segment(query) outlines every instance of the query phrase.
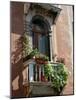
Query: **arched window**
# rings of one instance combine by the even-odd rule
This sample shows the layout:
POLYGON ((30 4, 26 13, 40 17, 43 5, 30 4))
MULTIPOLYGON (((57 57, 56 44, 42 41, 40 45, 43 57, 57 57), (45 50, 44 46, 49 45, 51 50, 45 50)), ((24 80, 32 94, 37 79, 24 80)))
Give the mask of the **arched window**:
POLYGON ((44 19, 45 18, 39 15, 37 15, 33 17, 31 22, 32 28, 32 38, 33 42, 32 40, 33 44, 33 48, 38 48, 38 49, 40 52, 41 53, 46 55, 50 57, 49 44, 49 27, 50 29, 48 21, 44 19))
MULTIPOLYGON (((39 15, 37 15, 33 17, 30 24, 32 27, 32 31, 31 29, 32 36, 31 34, 32 38, 32 47, 34 48, 38 48, 38 49, 40 53, 45 55, 49 57, 49 61, 50 59, 50 51, 51 53, 50 48, 51 44, 50 46, 49 33, 49 29, 50 27, 48 21, 43 17, 39 15)), ((32 80, 37 81, 41 80, 41 77, 44 76, 44 68, 42 65, 39 69, 36 65, 30 64, 29 67, 29 81, 34 81, 32 80)))

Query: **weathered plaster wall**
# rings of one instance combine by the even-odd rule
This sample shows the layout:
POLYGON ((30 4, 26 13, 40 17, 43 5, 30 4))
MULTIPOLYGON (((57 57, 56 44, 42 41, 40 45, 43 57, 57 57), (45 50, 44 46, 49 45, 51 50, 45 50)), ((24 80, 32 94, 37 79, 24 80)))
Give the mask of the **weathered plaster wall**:
MULTIPOLYGON (((22 96, 24 95, 24 91, 23 87, 24 88, 22 84, 23 84, 23 80, 27 79, 26 78, 26 74, 25 76, 26 70, 26 68, 25 70, 23 66, 22 53, 22 37, 24 29, 24 22, 23 17, 24 19, 24 13, 26 10, 24 8, 24 3, 19 2, 15 3, 13 2, 11 6, 11 64, 12 62, 11 67, 11 81, 12 87, 11 85, 12 90, 11 94, 13 95, 11 96, 17 97, 22 96)), ((57 21, 56 25, 54 25, 53 30, 54 35, 53 33, 54 38, 53 39, 55 48, 54 52, 60 57, 64 57, 65 58, 65 62, 67 67, 70 72, 68 80, 68 84, 64 90, 63 94, 73 94, 73 64, 72 66, 73 62, 72 60, 73 56, 72 50, 73 46, 73 42, 72 38, 73 40, 72 33, 73 35, 72 28, 72 8, 68 6, 61 6, 62 10, 57 21), (55 42, 54 40, 55 38, 55 42)), ((31 16, 30 14, 29 16, 31 16)), ((29 5, 28 6, 29 8, 29 5)))
POLYGON ((66 6, 62 5, 61 8, 62 10, 56 23, 56 30, 55 28, 56 32, 56 40, 57 44, 56 42, 57 46, 57 53, 58 57, 62 57, 65 58, 65 62, 66 66, 68 69, 70 73, 69 72, 68 83, 63 92, 64 95, 67 94, 65 95, 69 94, 73 94, 73 90, 74 92, 73 87, 73 29, 72 31, 73 26, 72 28, 73 22, 72 24, 73 19, 72 6, 66 6))
POLYGON ((24 9, 24 4, 19 2, 11 2, 11 7, 10 5, 11 12, 11 16, 10 14, 11 18, 11 96, 14 97, 18 97, 23 96, 23 88, 22 84, 23 80, 23 76, 22 72, 24 68, 23 66, 22 53, 22 37, 24 29, 23 19, 24 9))

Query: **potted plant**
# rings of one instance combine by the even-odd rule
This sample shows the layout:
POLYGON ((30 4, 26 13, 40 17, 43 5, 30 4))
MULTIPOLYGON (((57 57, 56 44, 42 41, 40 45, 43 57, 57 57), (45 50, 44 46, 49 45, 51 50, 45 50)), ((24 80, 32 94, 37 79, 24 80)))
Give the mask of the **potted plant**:
POLYGON ((50 75, 51 77, 53 73, 53 69, 52 64, 48 63, 49 64, 45 64, 44 67, 44 73, 47 79, 50 75))
POLYGON ((67 83, 68 76, 68 72, 64 64, 60 63, 56 65, 58 66, 57 67, 53 67, 54 69, 54 73, 52 77, 52 86, 53 86, 55 90, 55 92, 56 90, 59 95, 67 83))
POLYGON ((30 54, 29 54, 31 58, 35 59, 36 55, 39 55, 39 52, 37 48, 36 48, 32 50, 30 54))
POLYGON ((44 71, 46 78, 50 77, 51 81, 51 86, 54 90, 56 95, 60 95, 61 92, 67 83, 68 73, 68 72, 64 64, 60 63, 59 64, 58 63, 56 67, 55 64, 46 64, 44 67, 44 71))
POLYGON ((49 57, 40 53, 36 55, 35 58, 36 62, 40 64, 47 64, 49 60, 49 57))
POLYGON ((23 37, 23 61, 25 61, 31 57, 29 55, 32 50, 32 49, 29 44, 29 38, 27 34, 26 32, 23 37))
POLYGON ((25 61, 32 58, 37 54, 39 53, 37 48, 33 49, 32 48, 29 43, 29 38, 26 32, 23 37, 23 61, 25 61))
POLYGON ((65 64, 65 59, 61 57, 57 57, 56 63, 57 62, 65 64))

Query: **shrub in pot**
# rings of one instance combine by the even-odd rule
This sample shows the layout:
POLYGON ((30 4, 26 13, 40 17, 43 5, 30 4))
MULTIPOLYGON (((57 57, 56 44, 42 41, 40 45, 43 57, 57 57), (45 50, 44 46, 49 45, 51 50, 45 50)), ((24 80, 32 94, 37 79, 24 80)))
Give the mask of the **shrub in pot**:
POLYGON ((39 55, 39 52, 37 48, 33 49, 29 55, 30 55, 30 57, 35 59, 36 55, 39 55))
POLYGON ((32 50, 32 49, 29 44, 29 38, 26 32, 23 37, 23 58, 26 58, 24 57, 29 58, 27 56, 29 55, 32 50))
POLYGON ((52 87, 55 91, 56 95, 60 94, 66 84, 67 84, 68 72, 64 64, 60 63, 59 64, 58 63, 56 67, 54 64, 46 64, 44 68, 44 72, 46 77, 50 77, 51 81, 51 85, 52 87))
POLYGON ((49 76, 51 77, 53 73, 53 69, 52 64, 48 63, 49 64, 45 64, 44 67, 44 73, 47 79, 49 76))
POLYGON ((24 62, 25 61, 29 59, 35 59, 35 55, 37 55, 39 53, 37 48, 33 50, 31 50, 31 52, 24 58, 24 62))
POLYGON ((36 55, 35 58, 36 62, 42 64, 47 64, 49 60, 49 57, 40 53, 36 55))

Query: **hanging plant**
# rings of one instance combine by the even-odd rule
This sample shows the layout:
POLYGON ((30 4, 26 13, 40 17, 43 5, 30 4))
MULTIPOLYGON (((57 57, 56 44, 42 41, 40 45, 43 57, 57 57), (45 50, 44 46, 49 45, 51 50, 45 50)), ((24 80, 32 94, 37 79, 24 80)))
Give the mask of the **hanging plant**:
POLYGON ((51 77, 53 73, 53 71, 52 64, 48 63, 49 64, 45 64, 44 68, 44 72, 47 79, 49 76, 51 77))
POLYGON ((60 93, 64 87, 67 83, 68 76, 68 72, 64 64, 60 63, 55 66, 55 64, 46 64, 44 67, 44 71, 45 75, 48 79, 49 76, 51 80, 51 85, 57 93, 60 93))

